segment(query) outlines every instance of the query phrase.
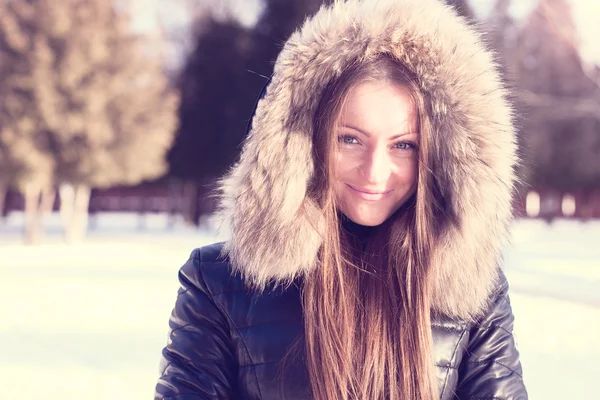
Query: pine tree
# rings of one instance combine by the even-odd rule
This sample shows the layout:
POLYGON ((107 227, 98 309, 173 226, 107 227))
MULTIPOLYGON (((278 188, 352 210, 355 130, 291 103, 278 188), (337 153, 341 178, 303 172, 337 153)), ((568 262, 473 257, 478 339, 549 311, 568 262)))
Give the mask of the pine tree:
MULTIPOLYGON (((175 110, 177 106, 177 99, 169 90, 168 82, 162 70, 162 60, 156 49, 156 44, 132 31, 125 2, 116 4, 103 0, 14 0, 7 4, 7 12, 16 22, 11 25, 21 41, 23 50, 16 56, 17 62, 26 65, 24 73, 28 76, 25 98, 29 99, 25 106, 36 116, 32 135, 45 154, 50 154, 53 162, 52 180, 61 187, 61 210, 64 216, 69 240, 78 240, 85 231, 90 191, 92 187, 105 187, 117 184, 133 184, 162 175, 166 170, 164 156, 170 145, 176 124, 175 110)), ((11 75, 4 77, 10 98, 10 93, 16 78, 11 75)), ((16 130, 17 135, 23 135, 22 130, 16 130)))
POLYGON ((189 197, 188 219, 196 224, 201 214, 210 214, 213 210, 207 194, 212 182, 222 175, 237 159, 258 97, 273 69, 273 63, 284 42, 308 14, 317 10, 322 0, 268 0, 258 23, 253 27, 245 27, 232 17, 227 17, 226 7, 221 6, 217 17, 208 10, 196 22, 196 45, 186 61, 179 80, 182 99, 179 110, 180 125, 175 144, 169 153, 170 175, 183 181, 189 197), (198 205, 203 205, 205 209, 199 210, 198 205))

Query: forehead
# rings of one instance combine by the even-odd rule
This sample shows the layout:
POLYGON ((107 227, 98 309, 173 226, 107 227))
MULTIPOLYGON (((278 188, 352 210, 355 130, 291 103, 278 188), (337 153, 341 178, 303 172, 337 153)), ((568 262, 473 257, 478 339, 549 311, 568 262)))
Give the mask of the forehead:
POLYGON ((340 125, 349 125, 366 130, 370 133, 388 133, 393 134, 416 131, 417 121, 417 112, 413 96, 407 87, 387 82, 378 81, 361 83, 351 88, 341 110, 340 125))

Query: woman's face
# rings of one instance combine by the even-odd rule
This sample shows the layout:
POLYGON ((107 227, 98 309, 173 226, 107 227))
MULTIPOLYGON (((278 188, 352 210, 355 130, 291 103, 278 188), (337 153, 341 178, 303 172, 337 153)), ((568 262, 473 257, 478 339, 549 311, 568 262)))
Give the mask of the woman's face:
POLYGON ((346 102, 341 111, 340 123, 336 132, 337 144, 334 156, 334 183, 333 188, 340 211, 357 224, 368 226, 380 225, 404 204, 416 190, 417 156, 419 138, 417 112, 413 99, 407 88, 385 82, 364 82, 351 89, 346 102))

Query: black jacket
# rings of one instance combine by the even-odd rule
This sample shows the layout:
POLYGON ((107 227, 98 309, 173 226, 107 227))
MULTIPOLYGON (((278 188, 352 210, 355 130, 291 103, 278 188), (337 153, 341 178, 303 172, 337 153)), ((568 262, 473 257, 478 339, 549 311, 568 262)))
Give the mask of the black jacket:
MULTIPOLYGON (((181 288, 170 321, 171 330, 169 343, 163 351, 161 374, 154 399, 167 400, 234 399, 281 399, 298 400, 311 398, 306 368, 302 360, 303 332, 299 285, 295 283, 286 289, 265 290, 261 295, 248 290, 239 276, 233 274, 227 260, 218 259, 223 245, 217 244, 195 250, 180 272, 181 288), (291 355, 284 366, 283 359, 289 351, 291 355)), ((512 334, 513 318, 507 292, 508 284, 501 274, 490 307, 482 318, 474 323, 462 323, 448 319, 436 319, 432 325, 438 382, 442 399, 520 399, 527 399, 518 355, 512 334)))

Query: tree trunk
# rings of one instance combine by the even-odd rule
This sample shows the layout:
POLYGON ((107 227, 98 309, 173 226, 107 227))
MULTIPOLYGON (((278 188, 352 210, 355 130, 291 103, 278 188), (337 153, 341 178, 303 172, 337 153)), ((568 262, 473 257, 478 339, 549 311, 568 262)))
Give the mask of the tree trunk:
POLYGON ((43 237, 43 223, 45 215, 51 212, 56 193, 54 189, 37 185, 28 185, 25 189, 24 198, 25 196, 25 242, 30 245, 39 243, 43 237))
POLYGON ((6 202, 8 189, 8 184, 0 179, 0 222, 4 221, 7 214, 6 206, 6 202))
POLYGON ((137 212, 138 219, 137 224, 137 229, 138 231, 142 231, 146 229, 146 221, 147 211, 149 207, 149 202, 148 198, 144 197, 141 197, 139 206, 137 212))
POLYGON ((75 230, 75 239, 79 240, 83 239, 87 232, 88 221, 89 213, 88 213, 91 194, 91 188, 86 185, 78 185, 76 189, 75 204, 75 213, 73 222, 75 230))
POLYGON ((65 240, 69 243, 73 243, 80 242, 84 237, 87 231, 89 202, 90 201, 91 189, 89 186, 81 184, 76 185, 68 184, 64 184, 60 186, 61 206, 61 218, 62 216, 65 232, 65 240))
POLYGON ((181 182, 175 179, 170 179, 168 187, 168 200, 167 198, 168 206, 167 204, 168 214, 167 229, 172 230, 176 224, 177 216, 183 215, 182 205, 183 193, 183 187, 181 182))
POLYGON ((198 196, 199 186, 197 182, 189 181, 184 183, 183 189, 184 209, 183 214, 185 222, 191 225, 197 225, 198 223, 197 219, 198 211, 198 196))
POLYGON ((41 229, 38 216, 39 212, 39 200, 41 193, 41 189, 36 186, 32 186, 28 185, 23 193, 25 201, 25 243, 30 245, 38 243, 41 237, 41 229))
POLYGON ((51 213, 52 213, 55 200, 56 200, 56 189, 51 187, 47 187, 42 190, 41 196, 42 194, 40 206, 42 214, 42 217, 44 217, 51 213))
POLYGON ((60 214, 65 231, 65 235, 73 215, 73 209, 75 193, 74 186, 70 184, 62 184, 59 186, 60 208, 60 214))

